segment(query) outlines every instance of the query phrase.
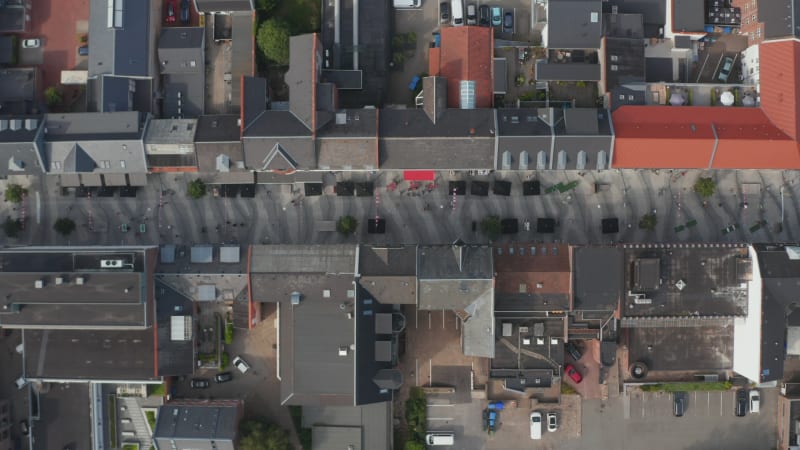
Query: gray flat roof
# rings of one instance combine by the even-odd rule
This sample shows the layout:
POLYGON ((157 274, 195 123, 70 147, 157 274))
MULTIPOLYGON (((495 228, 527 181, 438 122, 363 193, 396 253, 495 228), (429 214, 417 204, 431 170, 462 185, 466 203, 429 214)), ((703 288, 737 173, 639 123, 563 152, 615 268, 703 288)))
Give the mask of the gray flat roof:
POLYGON ((240 107, 240 102, 242 95, 241 77, 254 75, 255 71, 253 54, 255 42, 254 33, 254 15, 248 11, 247 12, 233 13, 231 16, 231 48, 230 52, 231 94, 230 106, 229 112, 238 112, 240 107))
POLYGON ((93 76, 105 73, 128 76, 150 76, 150 41, 148 37, 150 32, 150 0, 142 0, 130 2, 123 2, 122 26, 114 28, 108 26, 108 2, 104 0, 91 0, 89 23, 89 45, 92 50, 89 55, 89 75, 93 76))
POLYGON ((355 270, 355 254, 357 249, 355 245, 341 244, 343 245, 261 245, 253 246, 251 250, 251 273, 276 273, 283 274, 298 273, 353 274, 355 270))
MULTIPOLYGON (((361 406, 303 406, 303 428, 330 428, 356 430, 359 435, 361 446, 356 448, 375 450, 387 450, 391 448, 392 402, 380 402, 361 406)), ((339 449, 347 448, 346 445, 327 445, 332 443, 321 439, 312 439, 313 449, 320 449, 334 448, 339 449)))
POLYGON ((308 280, 317 282, 313 295, 303 295, 299 304, 295 306, 288 303, 279 303, 280 337, 279 353, 281 362, 280 368, 281 388, 280 398, 281 404, 318 405, 355 405, 355 353, 350 347, 355 345, 355 327, 352 319, 348 318, 347 312, 353 312, 352 299, 347 296, 347 290, 352 288, 352 276, 340 275, 308 280), (322 294, 322 287, 330 288, 330 297, 324 298, 322 294), (339 352, 343 347, 346 354, 342 357, 339 352), (340 305, 345 305, 343 310, 340 305))
POLYGON ((504 317, 495 319, 495 335, 490 339, 495 347, 495 356, 490 362, 490 370, 509 369, 527 370, 534 369, 544 369, 555 370, 564 363, 564 318, 516 318, 504 317), (503 336, 504 324, 511 324, 511 336, 503 336), (536 337, 536 332, 541 327, 542 334, 536 337), (557 342, 553 343, 550 338, 557 338, 557 342), (520 326, 524 330, 526 326, 528 331, 520 331, 520 326))
POLYGON ((198 121, 195 119, 152 119, 149 123, 145 137, 145 144, 192 144, 195 139, 195 135, 197 131, 197 125, 198 121))
POLYGON ((435 246, 419 246, 417 260, 418 274, 419 280, 493 280, 493 260, 491 247, 484 245, 437 245, 435 246))
MULTIPOLYGON (((645 79, 645 49, 644 39, 613 38, 606 38, 606 83, 607 89, 611 90, 627 83, 643 83, 645 79), (616 70, 611 70, 613 65, 616 70)), ((616 97, 611 100, 616 101, 616 97)))
POLYGON ((199 117, 204 113, 205 97, 205 75, 203 70, 196 73, 187 73, 163 75, 165 95, 164 96, 163 107, 164 115, 170 117, 193 118, 199 117))
POLYGON ((547 44, 548 48, 563 49, 577 49, 600 48, 600 44, 602 29, 602 2, 598 0, 549 0, 547 8, 548 32, 547 44))
POLYGON ((118 380, 147 381, 156 379, 154 333, 152 329, 135 331, 131 330, 118 331, 102 330, 93 331, 83 330, 25 330, 23 336, 25 360, 24 373, 27 378, 90 380, 118 380))
POLYGON ((170 442, 174 440, 178 448, 190 448, 212 448, 211 444, 202 441, 214 441, 220 450, 234 449, 233 442, 237 438, 240 415, 241 402, 233 400, 193 401, 189 400, 167 403, 159 408, 158 417, 153 437, 160 445, 169 448, 170 442))
POLYGON ((290 58, 289 69, 285 75, 285 81, 289 88, 289 100, 290 110, 310 131, 314 122, 313 116, 316 114, 314 93, 316 88, 313 84, 312 71, 317 70, 315 66, 317 46, 317 38, 314 33, 290 37, 290 58))
POLYGON ((628 244, 625 249, 625 289, 651 300, 651 303, 637 302, 632 295, 626 296, 623 311, 624 316, 743 316, 747 314, 747 292, 746 279, 751 275, 747 248, 738 246, 685 248, 674 246, 662 248, 634 248, 628 244), (646 267, 652 274, 640 271, 637 278, 636 263, 644 259, 657 263, 646 267))
POLYGON ((198 122, 197 131, 195 135, 195 142, 199 143, 214 142, 240 142, 240 127, 238 123, 239 115, 203 115, 198 118, 198 122))
POLYGON ((416 267, 417 247, 413 245, 385 246, 370 245, 359 245, 359 273, 363 276, 416 276, 416 267))
POLYGON ((0 32, 21 32, 26 30, 27 21, 25 20, 26 16, 26 11, 23 4, 10 4, 0 8, 0 32))
POLYGON ((574 310, 616 310, 623 294, 623 254, 622 249, 611 247, 580 247, 574 250, 573 268, 574 290, 574 310))
POLYGON ((92 448, 91 407, 90 387, 88 383, 72 383, 68 384, 54 383, 48 389, 37 396, 39 417, 32 429, 33 437, 37 446, 47 449, 56 448, 61 448, 65 443, 69 443, 77 448, 92 448))
POLYGON ((242 87, 244 93, 243 98, 244 102, 241 106, 243 127, 246 128, 261 114, 267 109, 268 93, 267 79, 260 77, 245 76, 243 79, 244 83, 242 87))
POLYGON ((35 95, 36 75, 36 69, 32 68, 4 68, 0 73, 0 102, 15 101, 32 101, 35 95))
POLYGON ((630 362, 641 361, 646 363, 650 371, 715 371, 730 370, 733 365, 733 340, 734 326, 730 324, 710 324, 703 326, 701 322, 698 326, 680 327, 671 327, 667 326, 646 328, 628 328, 626 335, 630 362))
POLYGON ((181 294, 165 283, 157 281, 155 285, 156 291, 156 305, 158 345, 158 375, 163 376, 182 376, 192 374, 195 368, 194 360, 195 340, 184 341, 175 341, 171 339, 171 319, 173 315, 190 314, 194 306, 192 300, 181 294), (176 308, 178 309, 184 312, 176 312, 176 308))

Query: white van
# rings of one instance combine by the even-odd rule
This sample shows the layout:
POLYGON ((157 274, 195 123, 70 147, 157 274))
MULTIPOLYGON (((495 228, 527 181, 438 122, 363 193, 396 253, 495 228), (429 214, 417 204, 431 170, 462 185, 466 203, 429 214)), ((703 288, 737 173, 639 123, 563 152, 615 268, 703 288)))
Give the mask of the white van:
POLYGON ((402 9, 415 8, 421 8, 421 0, 393 0, 394 8, 402 9))
POLYGON ((536 440, 541 439, 542 435, 542 416, 540 412, 536 411, 530 413, 530 433, 531 439, 536 440))
POLYGON ((450 432, 431 432, 426 435, 425 441, 428 446, 450 446, 454 445, 454 433, 450 432))
POLYGON ((462 0, 451 0, 451 8, 452 22, 454 26, 463 26, 464 22, 463 5, 462 0))

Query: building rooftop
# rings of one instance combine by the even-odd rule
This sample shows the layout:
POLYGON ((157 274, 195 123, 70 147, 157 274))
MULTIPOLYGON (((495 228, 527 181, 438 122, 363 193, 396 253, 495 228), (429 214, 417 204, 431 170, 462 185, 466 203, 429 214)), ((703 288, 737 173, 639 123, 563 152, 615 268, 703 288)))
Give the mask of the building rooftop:
POLYGON ((113 22, 109 24, 108 4, 107 0, 90 0, 89 33, 89 46, 92 50, 89 55, 88 71, 90 77, 106 73, 117 75, 146 77, 151 76, 151 42, 149 38, 150 30, 150 0, 145 0, 130 2, 120 2, 121 10, 113 15, 113 22))
POLYGON ((587 49, 600 48, 600 44, 602 29, 602 2, 598 0, 550 0, 547 6, 547 28, 548 32, 546 46, 553 49, 587 49))
POLYGON ((253 10, 253 0, 195 0, 195 4, 199 12, 203 13, 212 12, 248 12, 253 10))
POLYGON ((617 14, 641 14, 644 27, 644 34, 646 38, 657 37, 662 37, 663 33, 663 28, 666 23, 666 0, 612 0, 608 2, 603 2, 603 12, 610 13, 613 7, 617 7, 617 14))
POLYGON ((228 450, 234 450, 234 442, 238 435, 238 427, 243 407, 242 401, 236 400, 213 400, 209 401, 189 400, 169 402, 159 408, 156 425, 153 437, 159 447, 168 448, 174 444, 178 449, 193 448, 228 450), (215 443, 207 447, 205 441, 209 441, 215 443))
POLYGON ((492 79, 493 52, 494 46, 493 30, 486 27, 465 26, 461 27, 445 27, 440 30, 441 43, 439 47, 431 51, 429 63, 431 76, 440 76, 447 79, 447 103, 449 108, 457 108, 462 107, 464 92, 461 81, 469 81, 474 82, 471 104, 473 108, 490 108, 493 104, 493 93, 494 87, 492 79))
POLYGON ((80 380, 147 381, 159 379, 156 364, 156 348, 153 329, 137 330, 35 330, 28 329, 23 331, 24 353, 24 374, 26 378, 35 379, 80 380))
POLYGON ((36 99, 37 71, 35 68, 4 68, 0 73, 0 104, 5 114, 27 114, 32 112, 33 103, 36 99))
POLYGON ((355 254, 357 250, 356 245, 256 245, 251 247, 251 273, 318 273, 334 275, 343 274, 351 275, 355 273, 355 254))
POLYGON ((359 248, 359 272, 361 276, 359 280, 360 286, 379 302, 386 304, 417 304, 416 289, 416 259, 417 247, 412 245, 385 247, 362 245, 359 248))
POLYGON ((385 450, 391 448, 392 402, 381 402, 362 406, 303 406, 302 424, 304 428, 312 428, 314 435, 312 441, 314 449, 346 449, 348 445, 355 445, 354 450, 364 450, 368 449, 385 450))
POLYGON ((499 370, 530 370, 534 369, 557 370, 564 364, 564 324, 562 318, 497 318, 494 339, 495 355, 490 364, 490 374, 499 370))
POLYGON ((623 311, 624 316, 688 316, 692 317, 745 316, 747 312, 748 291, 747 283, 752 277, 752 264, 746 247, 729 245, 721 247, 701 244, 696 246, 650 245, 626 245, 624 267, 626 296, 623 311))
POLYGON ((570 310, 572 293, 571 250, 567 244, 530 244, 520 243, 499 245, 495 249, 494 263, 495 269, 495 311, 497 315, 502 311, 537 311, 570 310))
POLYGON ((674 32, 704 32, 705 18, 706 9, 704 3, 692 0, 670 0, 672 3, 672 28, 674 32))
POLYGON ((240 142, 240 134, 239 115, 202 115, 197 120, 197 124, 195 138, 195 143, 228 142, 240 142))
POLYGON ((611 311, 616 310, 623 295, 623 273, 624 269, 622 249, 614 247, 580 247, 573 250, 574 309, 586 311, 611 311))
MULTIPOLYGON (((760 93, 761 107, 766 115, 776 127, 783 131, 791 138, 796 141, 800 140, 800 89, 797 85, 800 74, 800 41, 795 39, 772 42, 765 42, 759 45, 760 83, 760 93)), ((759 8, 759 15, 762 9, 767 10, 771 8, 759 8)))
POLYGON ((146 145, 170 144, 192 144, 195 140, 195 135, 198 129, 197 126, 198 122, 197 119, 150 119, 144 139, 146 145))

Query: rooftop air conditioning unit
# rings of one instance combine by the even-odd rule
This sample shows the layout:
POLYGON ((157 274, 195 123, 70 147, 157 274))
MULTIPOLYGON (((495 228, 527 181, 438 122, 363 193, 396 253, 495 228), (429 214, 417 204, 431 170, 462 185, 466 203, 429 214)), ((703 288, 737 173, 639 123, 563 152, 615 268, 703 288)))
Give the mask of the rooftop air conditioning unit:
POLYGON ((55 279, 55 283, 56 285, 60 285, 63 284, 63 277, 56 277, 55 279))
POLYGON ((117 260, 101 260, 101 268, 122 268, 123 266, 124 261, 120 259, 115 259, 117 260))
POLYGON ((44 284, 43 280, 39 279, 37 280, 35 280, 35 284, 34 285, 36 289, 42 289, 44 285, 44 284))
POLYGON ((76 286, 77 285, 83 285, 85 281, 84 277, 80 276, 75 279, 76 286))
POLYGON ((347 356, 348 352, 348 347, 346 346, 340 346, 338 349, 338 355, 341 356, 347 356))

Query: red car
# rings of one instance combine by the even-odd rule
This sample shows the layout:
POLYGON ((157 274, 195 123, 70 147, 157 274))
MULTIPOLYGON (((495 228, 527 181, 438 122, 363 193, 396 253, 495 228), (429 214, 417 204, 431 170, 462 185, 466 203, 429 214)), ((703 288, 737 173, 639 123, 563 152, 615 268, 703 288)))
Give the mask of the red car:
POLYGON ((582 381, 582 377, 580 373, 570 364, 565 365, 565 372, 575 383, 579 383, 582 381))
POLYGON ((176 15, 175 13, 176 9, 175 0, 169 0, 167 4, 166 16, 165 21, 168 23, 174 23, 176 20, 176 15))

